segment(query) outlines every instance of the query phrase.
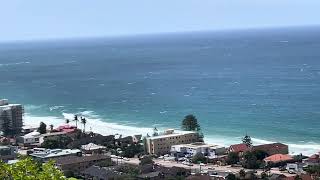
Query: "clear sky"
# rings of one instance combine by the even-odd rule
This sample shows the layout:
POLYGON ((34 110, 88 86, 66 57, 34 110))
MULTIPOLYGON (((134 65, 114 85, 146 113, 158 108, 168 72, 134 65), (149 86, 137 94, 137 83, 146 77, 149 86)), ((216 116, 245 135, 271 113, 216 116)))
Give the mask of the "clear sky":
POLYGON ((65 38, 126 35, 159 33, 166 32, 175 32, 211 30, 273 27, 284 26, 293 26, 320 25, 320 0, 0 0, 0 41, 49 39, 56 38, 65 38))

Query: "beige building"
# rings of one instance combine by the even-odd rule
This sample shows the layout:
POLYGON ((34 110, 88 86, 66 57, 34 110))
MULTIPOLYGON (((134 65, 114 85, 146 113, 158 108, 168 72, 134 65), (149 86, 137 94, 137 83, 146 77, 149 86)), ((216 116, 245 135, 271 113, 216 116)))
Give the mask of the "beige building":
POLYGON ((188 131, 176 132, 172 129, 168 129, 164 133, 157 136, 150 137, 146 138, 145 146, 146 148, 147 153, 152 154, 161 155, 170 153, 171 147, 171 146, 181 144, 187 144, 201 141, 197 132, 188 131))

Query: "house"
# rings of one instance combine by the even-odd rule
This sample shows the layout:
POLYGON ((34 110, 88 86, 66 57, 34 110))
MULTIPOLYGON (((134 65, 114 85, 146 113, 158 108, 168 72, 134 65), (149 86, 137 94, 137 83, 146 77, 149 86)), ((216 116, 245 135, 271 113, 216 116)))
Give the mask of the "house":
POLYGON ((17 140, 18 144, 25 146, 29 146, 33 144, 38 144, 40 142, 40 138, 41 134, 39 132, 35 131, 28 133, 23 136, 18 137, 17 140))
POLYGON ((247 146, 248 145, 241 143, 243 144, 235 144, 230 146, 228 150, 228 153, 232 152, 237 153, 241 156, 246 152, 251 150, 251 148, 247 146))
POLYGON ((36 131, 31 132, 23 136, 18 137, 17 140, 19 145, 24 146, 38 146, 42 144, 46 139, 59 137, 62 136, 66 136, 67 133, 65 132, 53 132, 42 134, 36 131))
POLYGON ((286 180, 287 178, 285 175, 281 174, 273 174, 268 178, 271 180, 286 180))
POLYGON ((55 163, 58 169, 62 170, 64 172, 70 171, 78 175, 82 172, 86 170, 88 168, 99 163, 106 161, 111 161, 111 159, 109 156, 103 155, 93 155, 89 156, 74 156, 60 157, 56 159, 55 158, 55 163))
POLYGON ((270 156, 269 156, 264 159, 264 161, 268 164, 272 163, 274 164, 286 162, 290 162, 294 160, 292 157, 293 156, 281 154, 275 154, 270 156))
POLYGON ((122 173, 118 171, 118 167, 113 166, 111 167, 101 167, 93 165, 93 166, 90 167, 81 172, 81 173, 84 177, 84 179, 91 180, 99 179, 100 180, 112 180, 121 175, 122 173))
POLYGON ((320 152, 318 153, 313 155, 308 158, 303 160, 303 163, 308 166, 319 165, 320 165, 320 152))
POLYGON ((261 145, 253 146, 252 150, 260 150, 265 152, 270 156, 276 154, 288 154, 289 152, 288 147, 289 146, 281 143, 272 143, 270 144, 265 144, 261 145))
POLYGON ((156 136, 148 137, 146 138, 145 145, 147 153, 151 154, 162 155, 170 153, 171 147, 171 146, 176 145, 183 144, 187 144, 197 142, 199 142, 200 138, 198 133, 197 132, 189 131, 176 132, 172 129, 168 129, 163 133, 156 136))
POLYGON ((82 145, 81 146, 81 150, 86 154, 101 154, 105 149, 106 151, 106 147, 105 146, 97 145, 93 143, 88 143, 90 144, 82 145))
POLYGON ((32 158, 41 162, 46 162, 50 160, 54 160, 61 157, 76 156, 81 156, 82 154, 80 150, 78 149, 47 149, 43 151, 38 151, 30 154, 30 155, 32 158))
POLYGON ((218 155, 221 155, 225 153, 226 151, 227 150, 223 147, 217 145, 207 144, 206 144, 202 142, 198 142, 194 143, 186 144, 175 145, 171 146, 171 148, 170 152, 176 157, 188 156, 191 157, 198 153, 201 153, 205 155, 205 156, 209 156, 213 158, 214 158, 218 155))
POLYGON ((14 160, 17 156, 17 154, 18 148, 13 146, 0 146, 0 160, 7 162, 9 160, 14 160))
POLYGON ((25 135, 32 132, 37 131, 38 127, 31 126, 25 125, 22 127, 22 129, 21 133, 24 135, 25 135))

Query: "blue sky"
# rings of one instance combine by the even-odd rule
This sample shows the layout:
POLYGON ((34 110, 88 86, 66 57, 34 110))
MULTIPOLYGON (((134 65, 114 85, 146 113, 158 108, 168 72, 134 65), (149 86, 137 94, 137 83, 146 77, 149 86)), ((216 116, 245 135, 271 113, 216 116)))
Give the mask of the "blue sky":
POLYGON ((49 1, 41 0, 2 0, 0 3, 0 41, 29 40, 64 38, 108 36, 114 36, 171 32, 200 31, 231 29, 262 28, 267 27, 292 26, 320 25, 320 0, 157 0, 58 0, 49 1))

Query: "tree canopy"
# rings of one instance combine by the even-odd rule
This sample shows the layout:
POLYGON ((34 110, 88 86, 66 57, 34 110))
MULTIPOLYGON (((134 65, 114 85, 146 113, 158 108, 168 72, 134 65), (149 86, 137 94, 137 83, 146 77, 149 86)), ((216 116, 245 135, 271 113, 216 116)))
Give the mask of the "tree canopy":
POLYGON ((153 161, 151 156, 145 156, 141 159, 140 160, 140 165, 152 164, 155 162, 153 161))
POLYGON ((192 162, 195 163, 200 163, 198 162, 204 163, 208 160, 207 159, 203 154, 199 152, 200 153, 195 154, 192 158, 192 162))
POLYGON ((47 125, 43 122, 40 122, 40 127, 39 125, 38 132, 41 134, 45 134, 46 133, 46 129, 47 125))
POLYGON ((60 170, 56 169, 53 161, 49 161, 48 163, 44 163, 44 164, 37 163, 30 158, 24 158, 14 164, 9 164, 11 165, 1 162, 0 163, 0 179, 5 180, 64 180, 65 178, 63 174, 60 170))
POLYGON ((200 131, 200 126, 197 119, 194 115, 190 114, 190 115, 185 116, 182 122, 182 129, 186 131, 200 131))
POLYGON ((249 147, 253 146, 252 145, 252 141, 250 136, 246 134, 244 138, 243 137, 242 142, 248 146, 249 147))

